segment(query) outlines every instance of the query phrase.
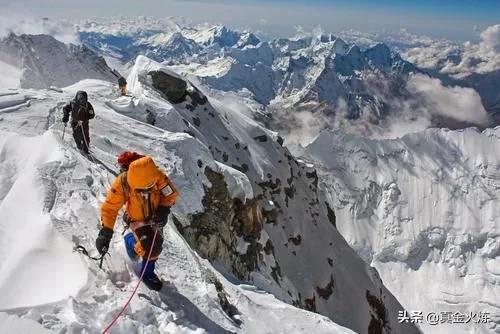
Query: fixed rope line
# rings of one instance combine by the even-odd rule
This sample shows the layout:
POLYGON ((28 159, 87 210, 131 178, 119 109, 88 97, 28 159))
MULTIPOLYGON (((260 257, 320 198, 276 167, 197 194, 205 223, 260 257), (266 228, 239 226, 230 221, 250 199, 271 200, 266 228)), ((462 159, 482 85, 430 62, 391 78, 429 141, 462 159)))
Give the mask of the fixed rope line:
POLYGON ((156 240, 156 237, 158 232, 158 228, 155 228, 155 231, 146 262, 142 270, 139 280, 132 293, 117 315, 116 315, 108 326, 103 330, 102 334, 104 334, 108 333, 111 328, 117 321, 122 314, 130 303, 133 297, 136 293, 141 282, 143 278, 143 276, 149 263, 154 245, 156 240))
MULTIPOLYGON (((82 135, 83 140, 88 152, 88 154, 94 164, 98 164, 102 165, 105 169, 109 171, 109 168, 102 163, 101 161, 97 161, 90 152, 90 147, 85 136, 84 128, 83 127, 83 123, 79 123, 80 128, 82 135)), ((109 178, 108 172, 107 174, 106 172, 106 176, 109 186, 110 188, 112 184, 112 183, 109 178)))
POLYGON ((84 141, 84 143, 87 149, 88 154, 91 158, 94 163, 97 164, 97 163, 94 158, 90 153, 90 147, 87 141, 84 130, 83 125, 83 123, 79 121, 78 124, 80 127, 82 137, 84 141))

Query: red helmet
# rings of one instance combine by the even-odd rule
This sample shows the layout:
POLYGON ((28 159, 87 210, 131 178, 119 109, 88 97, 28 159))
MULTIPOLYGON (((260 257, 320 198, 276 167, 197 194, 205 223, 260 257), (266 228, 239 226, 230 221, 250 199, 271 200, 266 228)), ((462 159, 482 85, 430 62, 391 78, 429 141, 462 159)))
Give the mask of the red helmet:
POLYGON ((129 165, 134 161, 143 157, 145 156, 132 151, 124 151, 117 157, 117 161, 120 166, 121 170, 124 171, 128 170, 129 165))

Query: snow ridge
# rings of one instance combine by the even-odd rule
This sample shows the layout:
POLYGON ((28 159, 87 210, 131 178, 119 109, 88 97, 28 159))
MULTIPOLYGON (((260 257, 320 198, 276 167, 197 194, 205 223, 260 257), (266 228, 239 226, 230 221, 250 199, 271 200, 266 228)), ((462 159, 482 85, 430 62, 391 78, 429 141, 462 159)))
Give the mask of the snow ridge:
MULTIPOLYGON (((48 250, 39 253, 42 258, 30 256, 33 272, 26 272, 26 277, 38 276, 39 280, 26 295, 15 276, 4 274, 0 281, 3 311, 18 318, 4 318, 2 324, 27 328, 34 324, 20 319, 30 319, 53 332, 68 329, 97 333, 109 322, 135 283, 135 278, 129 274, 119 231, 114 236, 109 258, 105 260, 106 271, 101 271, 95 263, 70 251, 74 245, 81 244, 91 250, 98 228, 98 208, 113 177, 107 169, 114 169, 115 156, 125 148, 151 154, 159 165, 169 173, 183 193, 166 231, 167 245, 158 265, 160 276, 168 282, 160 294, 143 289, 112 332, 139 331, 149 332, 214 333, 295 332, 346 333, 365 330, 370 326, 398 328, 406 332, 417 332, 412 325, 399 325, 395 318, 401 306, 379 279, 349 247, 334 227, 322 194, 315 189, 314 173, 298 162, 279 143, 277 135, 263 128, 247 117, 215 100, 203 99, 196 87, 188 83, 185 102, 169 103, 147 75, 153 70, 180 77, 169 69, 144 57, 139 57, 128 79, 132 96, 116 97, 114 84, 97 80, 85 80, 61 90, 19 90, 19 95, 32 102, 8 113, 2 113, 2 169, 17 171, 12 175, 2 173, 0 214, 11 217, 6 226, 17 236, 20 222, 42 233, 30 234, 37 242, 18 242, 18 246, 30 254, 44 247, 48 250), (82 88, 87 91, 97 115, 91 126, 93 156, 105 165, 93 163, 76 152, 69 134, 61 142, 60 106, 82 88), (195 231, 198 217, 203 217, 205 226, 223 226, 223 218, 232 223, 230 214, 213 222, 209 217, 217 213, 206 201, 215 193, 215 200, 227 200, 229 211, 235 204, 244 209, 242 232, 229 233, 229 248, 214 250, 188 232, 195 231), (19 211, 19 201, 25 188, 37 188, 19 211), (49 282, 60 284, 65 279, 67 286, 56 295, 49 286, 49 282), (326 251, 325 256, 315 256, 319 242, 326 251), (297 306, 326 315, 334 320, 291 306, 292 302, 297 306), (306 215, 303 204, 311 202, 311 215, 306 215), (149 124, 148 114, 155 113, 155 126, 149 124), (280 182, 279 193, 272 193, 274 182, 280 182), (61 279, 52 279, 56 271, 61 279), (210 261, 201 258, 198 254, 206 255, 210 261), (26 173, 16 166, 26 166, 26 173), (38 155, 30 154, 35 147, 38 155), (350 312, 355 306, 360 312, 350 312), (3 135, 14 130, 17 134, 3 135), (287 322, 275 321, 286 317, 287 322), (386 317, 377 317, 383 311, 386 317)), ((0 266, 6 270, 20 265, 15 259, 4 252, 0 258, 0 266)), ((218 241, 219 234, 207 234, 209 240, 218 241)))

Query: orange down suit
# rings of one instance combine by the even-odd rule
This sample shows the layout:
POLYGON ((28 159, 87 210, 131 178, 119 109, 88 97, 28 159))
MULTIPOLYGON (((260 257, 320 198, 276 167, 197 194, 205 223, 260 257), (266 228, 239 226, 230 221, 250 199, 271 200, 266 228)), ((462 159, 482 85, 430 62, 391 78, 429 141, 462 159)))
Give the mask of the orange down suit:
MULTIPOLYGON (((130 225, 133 232, 135 222, 140 224, 151 220, 159 206, 166 206, 171 207, 179 196, 178 192, 168 177, 158 169, 151 157, 146 156, 132 162, 127 171, 117 176, 107 194, 105 202, 101 205, 101 221, 102 225, 110 229, 114 228, 117 216, 121 208, 125 205, 125 210, 127 215, 131 222, 130 225), (148 200, 146 200, 140 191, 142 189, 151 189, 148 200)), ((143 256, 144 252, 137 243, 140 248, 135 250, 139 255, 143 256)))

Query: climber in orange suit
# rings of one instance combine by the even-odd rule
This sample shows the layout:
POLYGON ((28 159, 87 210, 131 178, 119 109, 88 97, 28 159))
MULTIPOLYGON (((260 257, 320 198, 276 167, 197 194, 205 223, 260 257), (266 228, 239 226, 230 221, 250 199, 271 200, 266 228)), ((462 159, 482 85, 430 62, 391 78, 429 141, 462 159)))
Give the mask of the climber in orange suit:
POLYGON ((96 247, 101 254, 105 254, 108 250, 117 216, 121 208, 125 205, 124 221, 132 233, 125 234, 125 243, 128 255, 134 260, 142 258, 143 281, 150 289, 161 290, 162 282, 154 272, 156 260, 161 253, 163 240, 162 229, 167 222, 170 209, 177 199, 179 194, 169 177, 158 169, 151 157, 141 155, 133 152, 125 151, 118 158, 122 171, 114 181, 101 208, 101 221, 102 227, 96 240, 96 247), (152 242, 156 230, 158 230, 154 244, 152 242), (150 262, 146 261, 151 250, 150 262))

